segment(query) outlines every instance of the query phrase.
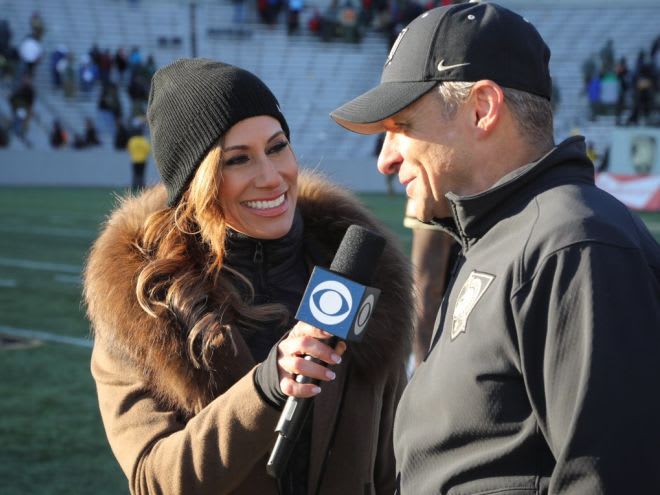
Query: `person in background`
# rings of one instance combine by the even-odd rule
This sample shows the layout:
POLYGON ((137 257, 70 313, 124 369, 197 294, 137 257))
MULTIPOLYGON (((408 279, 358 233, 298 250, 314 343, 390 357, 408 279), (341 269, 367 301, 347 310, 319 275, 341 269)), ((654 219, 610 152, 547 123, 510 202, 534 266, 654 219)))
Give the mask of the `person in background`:
POLYGON ((27 136, 31 119, 33 115, 33 108, 36 96, 31 76, 25 75, 21 79, 20 84, 9 94, 9 102, 12 113, 12 128, 14 132, 20 139, 25 140, 27 136))
POLYGON ((629 74, 626 57, 621 57, 615 68, 615 73, 617 78, 619 91, 618 92, 618 96, 615 108, 615 119, 616 125, 621 125, 622 122, 621 117, 626 107, 628 99, 628 92, 630 87, 629 74))
POLYGON ((99 140, 97 130, 93 120, 90 118, 85 118, 85 122, 84 133, 83 138, 85 147, 96 146, 101 145, 101 141, 99 140))
POLYGON ((62 125, 60 121, 56 119, 53 123, 53 126, 50 135, 50 143, 53 148, 60 148, 65 147, 68 141, 68 136, 62 125))
POLYGON ((594 184, 594 166, 586 155, 584 137, 573 137, 555 145, 551 105, 550 50, 533 25, 521 16, 492 2, 466 3, 434 9, 416 18, 401 34, 384 66, 380 85, 332 112, 335 121, 349 130, 365 134, 387 133, 377 167, 383 174, 396 174, 415 202, 415 217, 445 229, 461 246, 442 304, 428 355, 414 373, 398 405, 394 430, 394 447, 401 495, 452 493, 516 493, 555 494, 660 493, 657 452, 660 441, 660 261, 660 247, 638 216, 594 184))
POLYGON ((205 59, 182 59, 158 70, 153 79, 147 113, 155 162, 163 183, 121 203, 91 250, 84 277, 84 294, 95 337, 91 368, 96 385, 102 419, 112 450, 129 481, 130 493, 267 495, 393 493, 396 484, 391 431, 395 408, 406 380, 405 369, 412 323, 412 300, 409 264, 394 239, 352 194, 311 173, 301 173, 289 140, 289 127, 272 92, 255 75, 237 67, 205 59), (314 265, 328 267, 347 228, 354 223, 384 235, 388 240, 372 285, 383 290, 362 342, 331 347, 322 341, 330 335, 293 318, 314 265), (287 396, 316 398, 280 482, 268 476, 265 465, 276 438, 274 429, 287 396), (322 386, 297 383, 293 378, 299 374, 322 381, 322 386), (303 359, 304 355, 316 357, 331 368, 303 359))
POLYGON ((125 150, 127 146, 128 141, 131 136, 131 132, 130 132, 128 127, 121 118, 118 118, 115 123, 115 132, 114 136, 113 145, 115 150, 125 150))
POLYGON ((589 159, 594 164, 598 162, 599 155, 597 151, 593 142, 589 141, 587 143, 586 151, 586 155, 589 159))
POLYGON ((121 47, 118 47, 115 53, 114 58, 114 64, 113 64, 116 69, 117 76, 117 80, 118 84, 123 86, 125 81, 125 74, 127 71, 129 63, 127 54, 125 48, 121 47))
POLYGON ((119 89, 116 83, 108 81, 102 83, 97 103, 99 127, 102 133, 113 136, 116 130, 117 121, 121 120, 123 111, 119 94, 119 89))
POLYGON ((4 118, 0 116, 0 148, 7 148, 10 144, 9 126, 9 122, 4 118))
POLYGON ((416 316, 413 343, 413 361, 414 367, 419 366, 425 359, 430 346, 437 314, 448 283, 450 269, 457 256, 458 244, 454 241, 453 237, 437 226, 419 221, 415 215, 415 200, 408 198, 403 224, 412 231, 412 238, 411 259, 413 267, 413 276, 416 299, 416 316))
POLYGON ((99 140, 97 131, 93 121, 91 118, 85 118, 83 132, 74 134, 72 145, 74 149, 84 149, 90 147, 101 145, 101 141, 99 140))
POLYGON ((33 36, 36 40, 41 41, 46 31, 45 23, 39 11, 33 11, 30 17, 29 23, 31 36, 33 36))
POLYGON ((144 125, 138 124, 134 129, 132 136, 128 139, 126 147, 130 157, 132 172, 132 177, 131 188, 134 194, 138 192, 145 187, 145 171, 151 148, 148 140, 144 135, 144 125))
POLYGON ((656 89, 655 87, 656 79, 653 66, 645 51, 641 49, 638 54, 633 81, 633 108, 628 120, 628 124, 635 124, 648 125, 653 109, 656 89))

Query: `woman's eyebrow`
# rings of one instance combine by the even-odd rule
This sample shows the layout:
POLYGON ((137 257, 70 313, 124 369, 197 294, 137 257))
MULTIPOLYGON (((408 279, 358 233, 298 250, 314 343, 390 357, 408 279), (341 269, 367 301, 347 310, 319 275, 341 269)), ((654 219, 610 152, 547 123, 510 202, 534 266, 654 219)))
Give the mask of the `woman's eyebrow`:
MULTIPOLYGON (((224 148, 223 149, 224 152, 238 149, 241 150, 248 149, 249 147, 250 146, 244 144, 241 144, 232 146, 224 148)), ((281 130, 276 131, 271 137, 268 138, 267 142, 271 141, 278 136, 285 133, 281 130)))

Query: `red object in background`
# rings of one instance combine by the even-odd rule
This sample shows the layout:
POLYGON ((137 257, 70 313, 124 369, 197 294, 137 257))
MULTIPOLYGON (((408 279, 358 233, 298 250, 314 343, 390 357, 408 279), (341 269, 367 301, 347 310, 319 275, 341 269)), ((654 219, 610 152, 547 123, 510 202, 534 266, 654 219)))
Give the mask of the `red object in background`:
POLYGON ((601 173, 596 175, 596 185, 614 196, 631 209, 639 211, 660 211, 660 175, 626 175, 606 173, 601 173))

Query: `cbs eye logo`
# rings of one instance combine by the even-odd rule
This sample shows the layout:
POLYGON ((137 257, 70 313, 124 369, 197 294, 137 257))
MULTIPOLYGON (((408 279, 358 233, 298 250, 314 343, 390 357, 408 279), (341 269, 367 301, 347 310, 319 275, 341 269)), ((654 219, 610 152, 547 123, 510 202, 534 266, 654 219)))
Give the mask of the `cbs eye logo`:
POLYGON ((309 305, 312 315, 320 322, 327 325, 336 325, 344 321, 350 314, 353 304, 352 296, 348 288, 344 285, 336 281, 325 281, 316 286, 311 293, 309 300, 309 305))

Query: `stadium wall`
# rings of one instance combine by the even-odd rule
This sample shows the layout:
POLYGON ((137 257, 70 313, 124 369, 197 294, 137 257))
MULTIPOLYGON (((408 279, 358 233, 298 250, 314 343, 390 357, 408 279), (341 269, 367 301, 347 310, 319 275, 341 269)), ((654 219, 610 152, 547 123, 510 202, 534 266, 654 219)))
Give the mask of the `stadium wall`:
MULTIPOLYGON (((60 150, 56 151, 46 150, 7 150, 0 152, 0 186, 79 186, 102 187, 129 187, 131 182, 131 168, 128 156, 125 152, 109 150, 60 150)), ((357 167, 354 160, 345 160, 328 158, 317 164, 302 164, 306 168, 312 168, 324 174, 334 181, 356 192, 386 192, 386 180, 377 170, 373 158, 357 167)), ((147 184, 152 184, 160 180, 152 157, 147 164, 146 177, 147 184)), ((396 179, 394 185, 399 187, 398 191, 404 191, 396 179)))

